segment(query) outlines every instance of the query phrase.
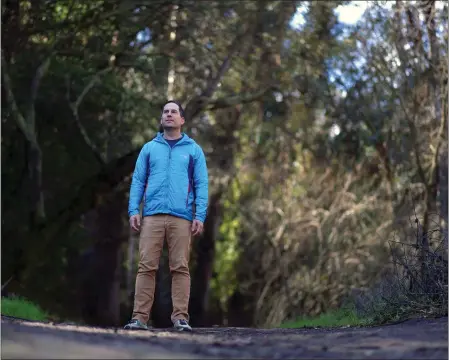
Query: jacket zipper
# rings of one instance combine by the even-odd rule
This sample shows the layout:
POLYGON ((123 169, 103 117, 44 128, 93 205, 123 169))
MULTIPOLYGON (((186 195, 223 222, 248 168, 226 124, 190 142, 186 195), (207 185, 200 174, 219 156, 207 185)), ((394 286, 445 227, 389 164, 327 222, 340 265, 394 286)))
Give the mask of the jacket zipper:
MULTIPOLYGON (((169 184, 170 180, 170 176, 171 158, 172 148, 180 144, 178 142, 172 146, 171 147, 165 139, 164 138, 164 142, 169 148, 169 159, 167 171, 167 184, 169 184)), ((169 198, 168 193, 168 185, 166 188, 166 199, 168 199, 169 198)), ((172 210, 170 206, 169 205, 168 211, 170 211, 172 210)))
MULTIPOLYGON (((169 148, 169 161, 167 171, 167 184, 171 183, 170 182, 170 173, 171 163, 172 153, 172 149, 179 144, 179 142, 173 145, 173 147, 169 145, 166 141, 165 142, 169 148)), ((166 188, 166 199, 169 199, 168 192, 168 185, 166 188)), ((168 211, 172 211, 171 207, 169 205, 168 211)))
MULTIPOLYGON (((171 184, 170 183, 170 174, 171 162, 171 158, 172 146, 170 146, 167 142, 167 146, 169 146, 169 160, 167 170, 167 185, 171 184)), ((168 195, 169 187, 169 186, 166 186, 166 199, 169 199, 169 193, 168 195)), ((171 211, 170 201, 168 204, 168 211, 171 211)))

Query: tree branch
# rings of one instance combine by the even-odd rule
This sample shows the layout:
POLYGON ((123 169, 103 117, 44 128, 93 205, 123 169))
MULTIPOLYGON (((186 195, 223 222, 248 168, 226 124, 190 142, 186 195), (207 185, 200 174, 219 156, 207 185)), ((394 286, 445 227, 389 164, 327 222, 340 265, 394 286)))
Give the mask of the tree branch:
POLYGON ((52 52, 49 56, 47 56, 38 68, 35 74, 33 81, 32 81, 30 98, 28 106, 28 115, 27 113, 28 126, 30 126, 30 130, 34 132, 35 126, 35 103, 40 85, 42 79, 45 75, 50 65, 53 54, 52 52))
POLYGON ((202 97, 210 98, 212 96, 221 80, 229 69, 230 67, 233 56, 237 53, 242 44, 242 41, 245 36, 246 31, 245 33, 237 35, 230 47, 228 51, 228 55, 224 59, 219 68, 216 75, 210 79, 206 88, 203 92, 201 96, 202 97))
POLYGON ((99 82, 101 75, 106 74, 112 70, 111 66, 106 68, 101 70, 95 74, 84 88, 82 92, 74 102, 70 102, 70 84, 68 75, 67 77, 67 90, 66 97, 68 101, 77 126, 85 142, 92 151, 95 156, 100 163, 104 165, 105 161, 99 150, 89 136, 85 128, 81 122, 79 116, 79 107, 87 94, 95 85, 99 82))
POLYGON ((431 163, 430 170, 430 177, 429 184, 431 188, 437 186, 438 170, 439 157, 444 140, 445 133, 447 130, 447 116, 441 113, 441 122, 436 141, 435 152, 431 163))
POLYGON ((277 86, 270 86, 264 89, 251 93, 239 94, 226 97, 222 97, 212 101, 208 102, 207 110, 215 110, 228 108, 236 105, 243 104, 247 104, 259 100, 266 94, 270 91, 277 89, 277 86))
POLYGON ((210 78, 205 88, 199 96, 195 97, 191 100, 188 103, 185 111, 187 119, 191 119, 204 109, 206 107, 217 88, 221 80, 229 69, 231 65, 231 61, 233 56, 237 53, 243 42, 243 38, 246 36, 246 32, 242 32, 242 33, 236 36, 229 49, 228 54, 222 62, 218 70, 216 75, 210 78))
MULTIPOLYGON (((46 222, 37 230, 46 239, 51 243, 51 239, 58 235, 68 225, 76 221, 85 213, 96 206, 96 199, 104 197, 113 196, 116 189, 124 180, 128 176, 132 173, 136 159, 141 149, 137 147, 121 157, 103 165, 99 172, 87 178, 80 184, 73 184, 74 191, 64 205, 50 215, 46 222)), ((41 246, 45 249, 45 243, 41 246)))
POLYGON ((28 171, 30 182, 30 194, 31 196, 30 207, 34 216, 32 221, 39 221, 45 218, 45 212, 44 199, 42 185, 42 152, 36 136, 35 127, 35 102, 37 95, 39 86, 42 79, 48 69, 53 52, 48 56, 38 68, 32 82, 30 98, 28 108, 28 112, 25 117, 20 111, 16 102, 12 87, 11 81, 8 70, 8 66, 2 52, 2 62, 3 82, 6 92, 8 104, 12 112, 14 118, 29 144, 28 153, 28 171))
MULTIPOLYGON (((414 155, 419 177, 423 184, 428 184, 426 177, 424 169, 421 160, 419 148, 418 143, 418 133, 417 129, 415 125, 415 121, 416 115, 412 116, 408 110, 406 105, 406 101, 404 97, 387 79, 387 77, 377 64, 373 62, 373 65, 376 70, 381 75, 382 79, 390 88, 392 92, 397 94, 398 99, 406 121, 409 127, 410 133, 411 133, 413 150, 414 155)), ((384 58, 378 59, 385 65, 388 70, 388 65, 384 58)))
POLYGON ((20 111, 17 105, 14 94, 12 90, 12 86, 7 64, 4 57, 4 53, 2 50, 1 58, 2 72, 3 84, 5 89, 7 102, 14 118, 18 126, 23 133, 26 139, 31 143, 37 143, 35 135, 27 125, 25 118, 20 111))

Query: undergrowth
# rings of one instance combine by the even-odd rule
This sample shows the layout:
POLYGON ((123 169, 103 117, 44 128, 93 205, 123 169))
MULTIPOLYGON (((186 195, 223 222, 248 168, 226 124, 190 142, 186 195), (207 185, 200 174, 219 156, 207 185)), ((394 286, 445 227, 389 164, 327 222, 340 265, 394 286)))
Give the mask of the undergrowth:
POLYGON ((393 240, 389 241, 392 262, 389 274, 382 279, 373 287, 365 291, 360 291, 353 299, 357 315, 361 317, 371 317, 375 323, 381 323, 393 322, 415 317, 433 317, 448 316, 448 283, 447 232, 438 226, 424 233, 419 220, 415 218, 416 228, 411 239, 403 241, 393 240))
POLYGON ((356 326, 371 325, 372 320, 368 318, 363 318, 358 315, 353 306, 346 306, 339 309, 332 311, 327 312, 322 314, 317 317, 305 317, 297 319, 297 320, 284 323, 279 327, 283 328, 315 328, 320 327, 329 328, 333 327, 356 326))
POLYGON ((26 299, 19 297, 13 297, 9 298, 3 297, 1 300, 1 314, 3 315, 15 317, 29 320, 38 321, 48 321, 50 316, 43 310, 37 305, 26 299))
POLYGON ((349 325, 377 325, 395 322, 418 317, 439 317, 448 315, 448 264, 447 253, 448 236, 447 231, 438 224, 432 229, 424 231, 417 217, 415 217, 412 236, 406 236, 400 241, 395 238, 389 241, 391 258, 390 271, 379 282, 369 289, 357 289, 345 300, 342 309, 328 312, 314 318, 306 317, 282 324, 281 327, 288 328, 311 327, 329 327, 349 325))

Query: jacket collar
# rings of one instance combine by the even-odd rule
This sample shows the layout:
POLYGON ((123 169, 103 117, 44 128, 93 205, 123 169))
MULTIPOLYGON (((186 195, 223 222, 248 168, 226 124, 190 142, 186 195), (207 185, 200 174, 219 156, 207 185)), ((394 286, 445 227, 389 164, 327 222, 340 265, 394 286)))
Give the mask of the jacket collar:
MULTIPOLYGON (((181 133, 182 137, 179 141, 178 144, 183 144, 192 143, 195 141, 189 137, 186 133, 182 132, 181 133)), ((154 140, 158 142, 167 143, 166 139, 163 137, 163 133, 159 132, 158 132, 154 139, 154 140)))

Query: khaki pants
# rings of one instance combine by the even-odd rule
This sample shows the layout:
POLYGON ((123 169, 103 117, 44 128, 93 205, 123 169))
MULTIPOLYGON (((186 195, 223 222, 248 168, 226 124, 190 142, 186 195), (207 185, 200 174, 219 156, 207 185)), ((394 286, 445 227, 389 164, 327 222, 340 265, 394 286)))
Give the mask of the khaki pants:
POLYGON ((140 258, 136 280, 135 289, 134 309, 132 318, 140 320, 142 323, 147 324, 150 312, 154 302, 155 282, 155 276, 158 268, 164 240, 166 237, 169 251, 169 265, 172 278, 172 296, 173 310, 171 318, 173 322, 180 319, 189 320, 188 308, 190 293, 190 277, 188 265, 189 261, 191 237, 191 222, 187 220, 164 214, 144 217, 142 221, 140 234, 139 247, 140 258))

